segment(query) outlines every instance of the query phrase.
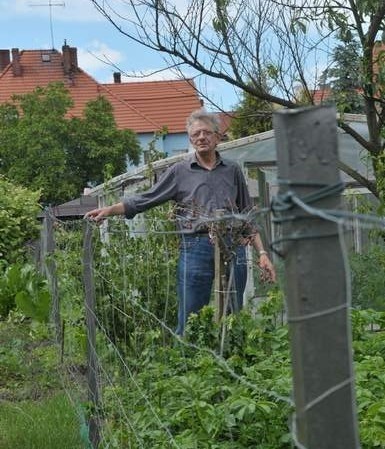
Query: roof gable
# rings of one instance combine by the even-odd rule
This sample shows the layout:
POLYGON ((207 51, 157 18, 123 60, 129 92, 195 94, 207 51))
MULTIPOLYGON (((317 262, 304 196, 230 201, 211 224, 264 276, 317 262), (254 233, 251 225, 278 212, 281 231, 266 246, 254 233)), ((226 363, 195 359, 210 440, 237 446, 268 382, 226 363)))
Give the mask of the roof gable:
POLYGON ((0 74, 0 103, 9 101, 14 94, 22 94, 31 92, 38 87, 44 87, 53 82, 63 82, 65 86, 69 89, 74 105, 70 112, 71 116, 81 116, 84 108, 87 102, 97 98, 100 94, 100 86, 96 81, 82 70, 75 66, 66 74, 64 70, 63 59, 62 54, 55 50, 22 50, 18 55, 18 63, 20 67, 20 74, 15 74, 14 62, 10 63, 0 74))

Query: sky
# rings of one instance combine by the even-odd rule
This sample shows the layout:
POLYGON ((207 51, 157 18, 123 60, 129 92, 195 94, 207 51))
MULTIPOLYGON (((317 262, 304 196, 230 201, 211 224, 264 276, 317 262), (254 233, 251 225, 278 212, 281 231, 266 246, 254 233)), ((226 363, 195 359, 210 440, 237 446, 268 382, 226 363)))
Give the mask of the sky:
MULTIPOLYGON (((69 46, 77 48, 79 66, 101 83, 113 82, 113 72, 118 70, 122 71, 122 82, 129 81, 131 75, 136 76, 135 81, 142 80, 176 79, 177 75, 168 68, 160 53, 147 49, 143 46, 131 41, 116 30, 96 9, 90 0, 0 0, 0 49, 20 48, 18 50, 30 50, 54 48, 60 51, 65 41, 69 46)), ((232 110, 238 102, 238 98, 232 87, 225 83, 209 78, 204 81, 205 94, 213 101, 225 110, 232 110)), ((183 73, 187 78, 194 75, 191 69, 186 68, 183 73)), ((209 102, 205 101, 207 108, 211 109, 209 102)))

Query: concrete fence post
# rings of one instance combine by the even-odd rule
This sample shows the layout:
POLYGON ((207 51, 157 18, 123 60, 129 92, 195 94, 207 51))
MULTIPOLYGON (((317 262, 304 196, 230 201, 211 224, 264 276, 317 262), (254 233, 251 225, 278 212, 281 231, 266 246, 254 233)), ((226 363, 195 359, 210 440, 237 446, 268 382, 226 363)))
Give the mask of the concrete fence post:
POLYGON ((280 186, 276 204, 282 228, 282 248, 285 272, 285 291, 290 335, 296 416, 296 433, 298 442, 307 449, 354 449, 359 448, 355 399, 348 292, 345 257, 341 235, 341 229, 337 223, 313 214, 291 199, 296 198, 317 210, 341 208, 341 185, 338 167, 336 112, 333 107, 317 107, 282 111, 275 114, 274 123, 278 160, 278 175, 280 186))

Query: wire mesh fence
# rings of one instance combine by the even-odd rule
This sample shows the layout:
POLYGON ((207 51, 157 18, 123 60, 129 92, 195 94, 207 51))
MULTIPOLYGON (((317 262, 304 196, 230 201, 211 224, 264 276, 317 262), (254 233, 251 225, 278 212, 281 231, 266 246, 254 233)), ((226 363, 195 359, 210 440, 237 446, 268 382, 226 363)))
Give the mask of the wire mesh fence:
MULTIPOLYGON (((53 221, 53 226, 44 226, 42 240, 55 241, 55 248, 47 253, 52 283, 57 292, 59 311, 52 315, 60 344, 63 369, 63 382, 83 418, 87 421, 90 441, 94 447, 111 448, 275 448, 306 447, 298 440, 293 395, 292 361, 290 353, 281 261, 277 257, 278 283, 265 287, 265 300, 260 300, 255 289, 248 298, 242 311, 235 314, 225 314, 220 321, 215 319, 215 302, 189 318, 184 337, 176 335, 177 313, 176 280, 175 276, 180 238, 167 217, 169 212, 155 210, 145 216, 139 228, 122 219, 113 219, 99 227, 85 221, 53 221)), ((362 228, 374 230, 380 236, 384 226, 382 218, 314 208, 294 199, 303 211, 329 221, 338 221, 338 241, 344 240, 344 236, 359 219, 362 228)), ((360 337, 373 329, 378 336, 382 327, 382 315, 374 313, 365 319, 353 316, 353 331, 360 337)), ((338 390, 354 384, 354 377, 344 382, 338 381, 312 401, 328 407, 329 400, 338 390)), ((344 279, 350 283, 349 255, 344 245, 344 279)), ((248 256, 252 274, 257 285, 259 274, 254 257, 248 256)), ((271 211, 264 210, 246 215, 257 224, 259 219, 271 211)), ((278 229, 276 239, 271 243, 274 250, 282 244, 282 234, 278 229)), ((347 292, 342 308, 351 312, 351 298, 347 292)), ((320 318, 321 314, 304 317, 309 321, 320 318)), ((231 220, 247 220, 245 216, 234 215, 231 220)), ((328 311, 332 317, 340 311, 336 309, 328 311)))

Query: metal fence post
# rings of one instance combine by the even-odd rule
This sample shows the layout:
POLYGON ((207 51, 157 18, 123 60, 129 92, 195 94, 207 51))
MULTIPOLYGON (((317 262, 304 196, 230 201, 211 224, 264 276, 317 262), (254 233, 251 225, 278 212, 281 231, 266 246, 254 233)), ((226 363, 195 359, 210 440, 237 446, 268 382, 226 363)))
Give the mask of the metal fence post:
POLYGON ((83 275, 85 295, 85 309, 87 332, 87 369, 88 397, 93 407, 88 420, 89 432, 89 438, 93 448, 97 448, 100 442, 100 432, 98 415, 99 405, 99 399, 98 368, 96 346, 96 329, 95 300, 95 289, 93 276, 92 231, 92 227, 89 221, 84 221, 83 267, 83 275))
POLYGON ((48 207, 45 211, 44 215, 42 239, 42 252, 41 256, 43 269, 48 281, 52 299, 51 308, 51 319, 54 325, 56 342, 60 345, 62 337, 61 325, 60 310, 56 264, 54 258, 54 254, 56 247, 54 232, 54 221, 52 216, 52 212, 48 207))
POLYGON ((336 115, 335 109, 331 107, 315 107, 275 113, 274 124, 278 157, 278 172, 280 187, 276 205, 280 205, 285 273, 285 291, 290 332, 296 415, 296 435, 299 443, 307 449, 324 449, 359 448, 352 362, 351 333, 347 295, 348 289, 344 253, 338 224, 315 215, 290 201, 291 196, 299 198, 314 208, 325 209, 341 209, 341 199, 337 189, 333 189, 328 193, 320 189, 339 185, 336 115), (286 209, 283 204, 290 205, 286 209))

